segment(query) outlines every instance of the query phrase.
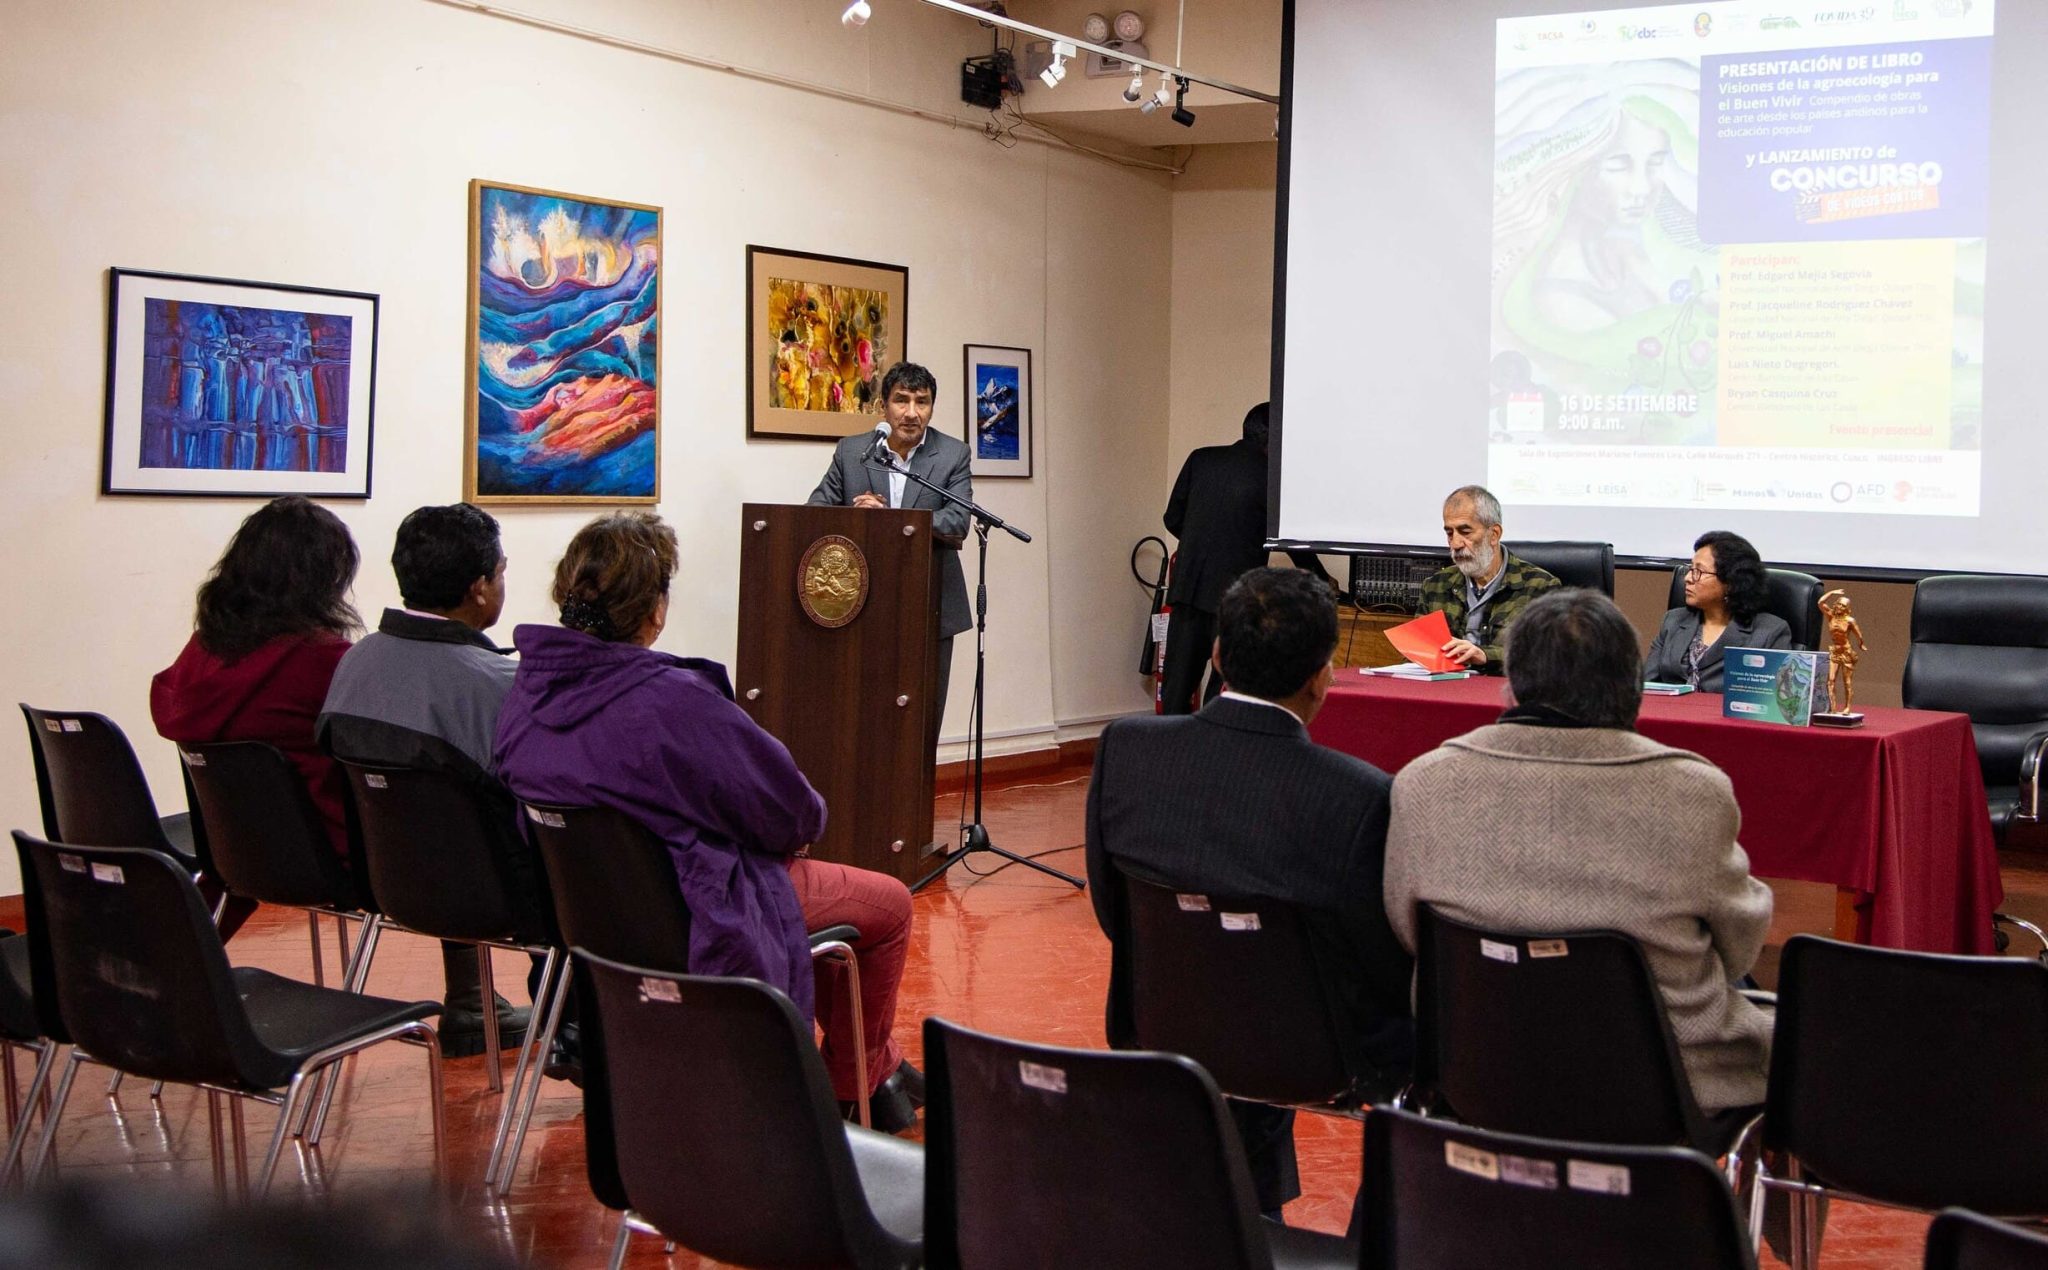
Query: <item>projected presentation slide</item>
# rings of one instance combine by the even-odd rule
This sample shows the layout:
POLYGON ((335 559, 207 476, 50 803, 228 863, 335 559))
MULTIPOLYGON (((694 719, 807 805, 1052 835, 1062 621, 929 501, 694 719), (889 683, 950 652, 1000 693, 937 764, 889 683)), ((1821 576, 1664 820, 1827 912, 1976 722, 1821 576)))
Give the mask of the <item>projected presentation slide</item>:
POLYGON ((1990 0, 1845 0, 1838 8, 1730 1, 1501 19, 1496 25, 1486 483, 1508 504, 1976 516, 1980 499, 1993 5, 1990 0))

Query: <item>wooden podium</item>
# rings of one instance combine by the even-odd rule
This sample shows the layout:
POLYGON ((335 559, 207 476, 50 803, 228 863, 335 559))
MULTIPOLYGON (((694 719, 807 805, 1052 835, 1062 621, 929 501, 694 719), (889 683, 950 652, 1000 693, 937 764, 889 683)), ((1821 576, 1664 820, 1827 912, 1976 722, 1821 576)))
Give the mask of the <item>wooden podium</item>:
POLYGON ((743 710, 784 745, 827 804, 827 829, 812 849, 814 857, 889 873, 908 883, 921 873, 934 820, 933 765, 939 720, 934 716, 938 598, 930 512, 746 503, 743 508, 735 694, 743 710))

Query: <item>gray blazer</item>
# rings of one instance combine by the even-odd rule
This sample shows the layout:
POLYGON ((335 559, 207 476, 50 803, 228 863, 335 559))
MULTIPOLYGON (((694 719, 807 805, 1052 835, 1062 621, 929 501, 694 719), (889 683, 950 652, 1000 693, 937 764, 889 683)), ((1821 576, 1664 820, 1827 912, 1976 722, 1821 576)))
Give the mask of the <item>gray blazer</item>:
MULTIPOLYGON (((1788 623, 1771 613, 1758 613, 1748 624, 1731 620, 1720 638, 1707 648, 1701 664, 1698 691, 1713 693, 1723 692, 1723 655, 1727 648, 1795 648, 1788 623)), ((1702 619, 1699 612, 1683 605, 1668 610, 1645 658, 1644 678, 1655 682, 1682 683, 1687 681, 1687 651, 1700 630, 1702 619)))
MULTIPOLYGON (((924 487, 906 479, 902 509, 932 511, 936 566, 940 579, 939 638, 948 638, 972 627, 973 623, 959 550, 970 527, 968 513, 924 487)), ((840 439, 822 479, 806 501, 811 506, 849 506, 858 494, 873 493, 888 501, 890 480, 885 469, 867 466, 876 442, 882 435, 879 430, 870 430, 840 439)), ((930 428, 908 469, 960 497, 971 500, 970 452, 963 442, 930 428)))

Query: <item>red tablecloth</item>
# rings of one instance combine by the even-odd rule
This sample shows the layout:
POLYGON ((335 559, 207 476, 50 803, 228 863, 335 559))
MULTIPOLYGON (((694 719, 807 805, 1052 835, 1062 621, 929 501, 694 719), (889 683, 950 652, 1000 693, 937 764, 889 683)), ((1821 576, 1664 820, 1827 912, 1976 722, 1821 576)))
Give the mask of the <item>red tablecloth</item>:
MULTIPOLYGON (((1944 712, 1865 707, 1866 725, 1858 729, 1801 728, 1722 718, 1719 695, 1645 698, 1638 729, 1654 740, 1703 755, 1729 775, 1742 812, 1741 842, 1757 875, 1832 884, 1872 894, 1870 940, 1879 945, 1930 951, 1991 952, 1991 916, 2003 894, 1979 764, 1967 716, 1944 712)), ((1413 683, 1359 679, 1347 669, 1312 728, 1316 740, 1393 772, 1444 741, 1494 721, 1506 703, 1505 681, 1495 678, 1413 683)), ((1644 835, 1675 809, 1644 808, 1644 835)))

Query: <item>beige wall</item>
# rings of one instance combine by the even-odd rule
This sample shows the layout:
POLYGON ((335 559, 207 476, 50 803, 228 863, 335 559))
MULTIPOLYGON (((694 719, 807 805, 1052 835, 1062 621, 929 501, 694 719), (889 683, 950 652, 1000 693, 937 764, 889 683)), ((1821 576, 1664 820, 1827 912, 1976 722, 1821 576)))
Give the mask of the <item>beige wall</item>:
MULTIPOLYGON (((0 380, 11 387, 0 525, 8 545, 0 649, 10 699, 110 713, 136 742, 161 803, 178 805, 175 757, 149 726, 146 684, 188 635, 193 589, 251 503, 97 497, 108 265, 379 292, 375 498, 336 505, 366 557, 355 595, 367 617, 397 598, 385 562, 395 524, 411 507, 461 496, 467 181, 476 176, 664 207, 663 506, 687 546, 665 649, 732 658, 741 501, 802 501, 827 461, 822 445, 744 441, 743 247, 751 242, 908 264, 912 275, 908 354, 940 375, 937 422, 959 434, 961 343, 1024 345, 1036 353, 1036 478, 980 483, 980 498, 1036 535, 1029 547, 1001 538, 991 552, 990 749, 1029 748, 1145 703, 1132 663, 1145 607, 1125 558, 1157 510, 1123 496, 1131 474, 1165 466, 1169 203, 1167 179, 1035 145, 991 146, 957 98, 957 62, 986 38, 971 22, 917 5, 895 5, 862 32, 843 31, 834 6, 810 0, 523 0, 519 7, 636 40, 820 83, 965 122, 960 128, 420 0, 186 0, 145 5, 86 0, 16 12, 0 50, 0 229, 9 245, 9 304, 0 309, 0 380)), ((585 511, 503 511, 512 593, 504 626, 548 619, 547 572, 585 511)), ((22 730, 0 727, 0 827, 39 827, 22 730)), ((972 647, 961 641, 946 736, 964 732, 972 647)), ((12 853, 0 851, 0 893, 17 890, 12 853)))

